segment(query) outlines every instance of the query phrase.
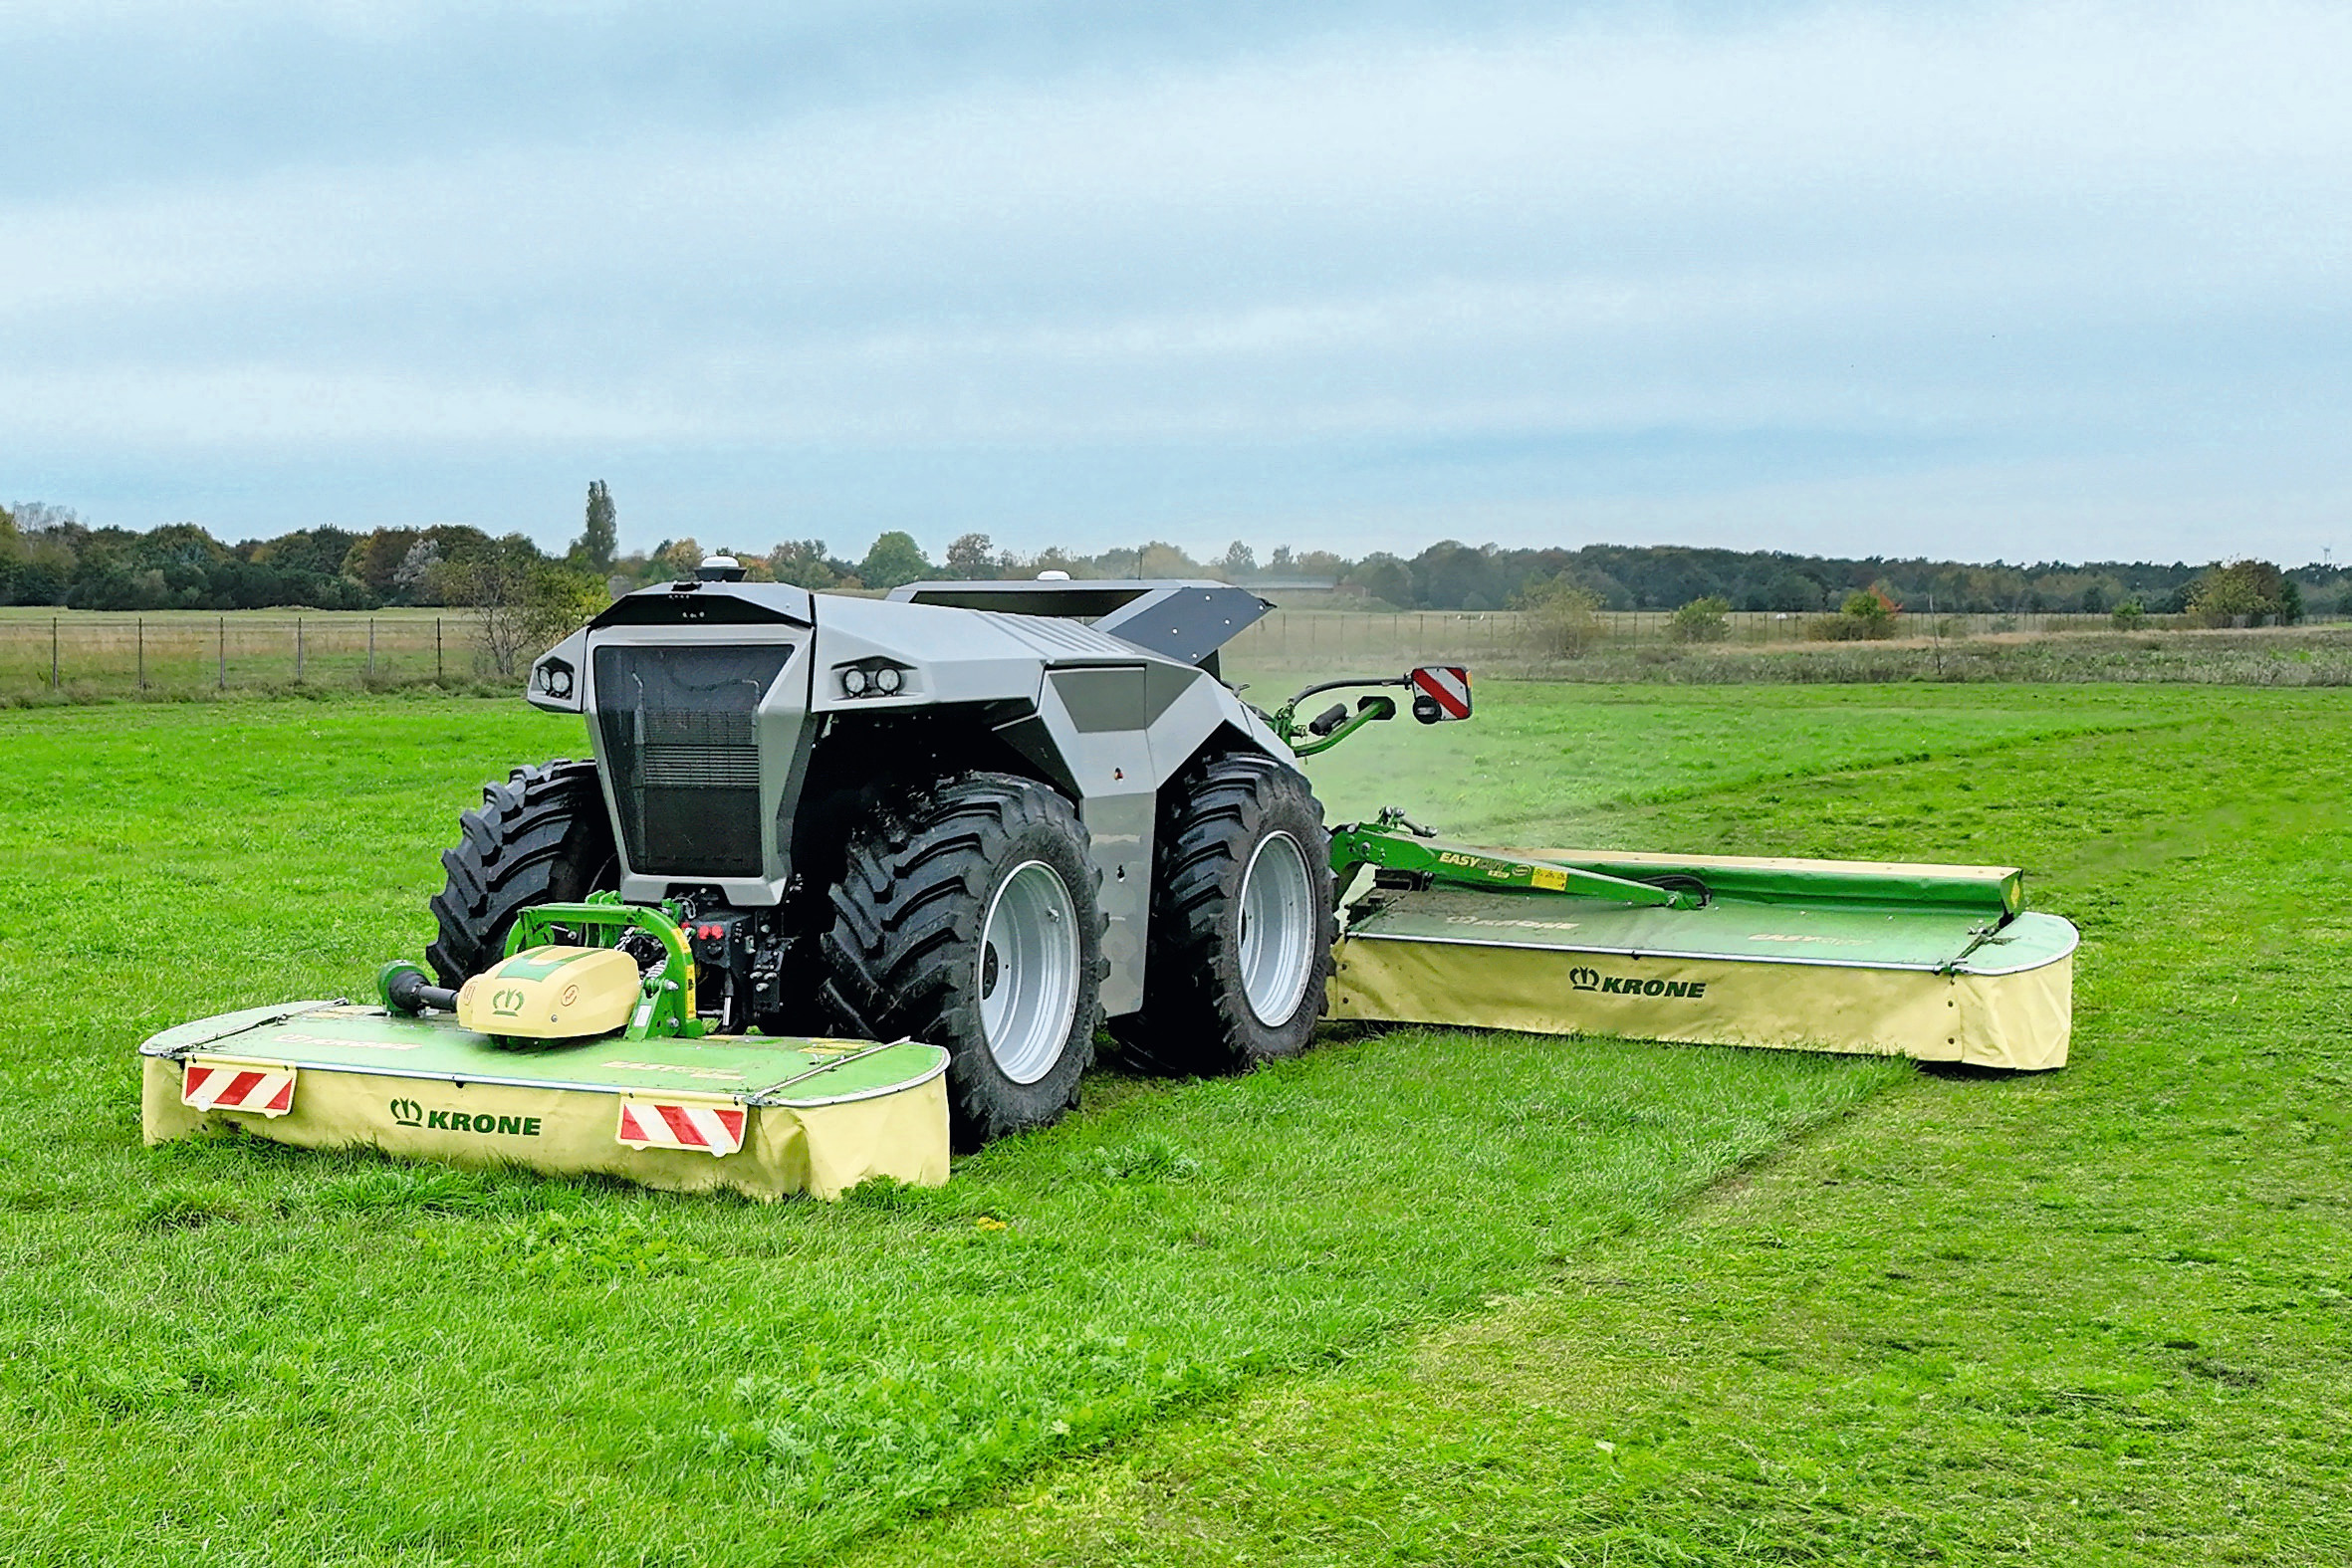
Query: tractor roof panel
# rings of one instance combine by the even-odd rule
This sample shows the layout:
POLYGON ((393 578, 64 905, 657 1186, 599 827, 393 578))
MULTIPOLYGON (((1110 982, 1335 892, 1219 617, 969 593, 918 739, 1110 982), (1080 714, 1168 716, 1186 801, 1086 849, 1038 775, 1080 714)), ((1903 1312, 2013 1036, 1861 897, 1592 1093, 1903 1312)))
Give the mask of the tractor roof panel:
POLYGON ((1133 643, 1097 630, 1081 621, 1015 613, 1001 613, 979 611, 992 625, 1017 638, 1049 660, 1120 661, 1133 663, 1143 651, 1133 643))
POLYGON ((1270 611, 1274 605, 1246 589, 1215 580, 1003 580, 911 583, 892 591, 893 600, 1090 622, 1096 631, 1187 664, 1198 664, 1270 611))
POLYGON ((787 584, 689 580, 655 585, 618 598, 588 624, 592 627, 704 624, 815 624, 811 595, 807 590, 787 584))

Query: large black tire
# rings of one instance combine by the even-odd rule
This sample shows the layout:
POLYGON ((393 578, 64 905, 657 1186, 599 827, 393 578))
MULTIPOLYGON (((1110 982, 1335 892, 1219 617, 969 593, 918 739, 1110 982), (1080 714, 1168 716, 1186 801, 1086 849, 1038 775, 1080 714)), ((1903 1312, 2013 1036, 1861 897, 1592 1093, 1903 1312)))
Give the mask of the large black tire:
POLYGON ((1074 1104, 1100 1019, 1103 923, 1086 833, 1070 803, 1049 787, 1018 776, 975 772, 954 776, 894 800, 881 799, 848 839, 844 876, 830 891, 834 920, 819 944, 827 979, 822 997, 844 1029, 882 1039, 911 1037, 947 1048, 951 1130, 956 1147, 967 1151, 1006 1134, 1054 1122, 1074 1104), (1033 929, 1048 935, 1051 955, 1025 967, 984 944, 992 915, 1002 909, 1007 920, 1024 899, 1052 898, 1052 887, 1033 867, 1045 866, 1063 893, 1075 944, 1060 942, 1061 913, 1041 914, 1033 929), (1035 977, 1047 977, 1046 997, 1068 999, 1066 1025, 1056 1002, 1017 1014, 1027 1025, 1003 1021, 1010 1007, 1035 977), (997 1041, 988 1032, 992 1015, 1000 1020, 997 1041))
MULTIPOLYGON (((1143 1010, 1111 1024, 1125 1056, 1149 1071, 1204 1075, 1234 1072, 1305 1049, 1326 1007, 1335 932, 1328 838, 1320 803, 1299 772, 1262 754, 1234 754, 1207 759, 1168 784, 1161 800, 1143 1010), (1245 901, 1255 877, 1281 878, 1290 898, 1276 901, 1282 917, 1260 921, 1258 946, 1252 947, 1245 901)), ((1262 913, 1275 885, 1266 881, 1255 888, 1262 913)))
POLYGON ((609 817, 592 761, 560 760, 540 767, 515 769, 506 783, 485 784, 483 805, 461 815, 462 838, 441 856, 448 883, 430 902, 439 933, 425 955, 440 984, 453 989, 502 958, 509 929, 522 909, 544 903, 578 901, 591 892, 618 887, 618 862, 609 817))

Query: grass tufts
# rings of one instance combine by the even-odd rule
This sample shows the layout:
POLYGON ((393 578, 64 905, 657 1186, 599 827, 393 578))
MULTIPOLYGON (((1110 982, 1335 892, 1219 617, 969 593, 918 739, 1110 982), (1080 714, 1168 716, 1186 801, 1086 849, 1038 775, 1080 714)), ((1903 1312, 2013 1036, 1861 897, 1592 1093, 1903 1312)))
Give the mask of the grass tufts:
POLYGON ((1111 1182, 1187 1182, 1204 1175, 1206 1168, 1201 1158, 1157 1135, 1145 1132, 1115 1147, 1095 1145, 1072 1155, 1069 1163, 1073 1171, 1089 1179, 1111 1182))
POLYGON ((393 1214, 473 1214, 511 1212, 517 1205, 513 1184, 480 1172, 385 1164, 357 1170, 320 1184, 312 1199, 323 1211, 364 1215, 393 1214))
POLYGON ((501 1276, 558 1282, 622 1278, 647 1279, 694 1272, 709 1261, 708 1254, 636 1212, 547 1210, 498 1224, 489 1233, 448 1229, 420 1231, 416 1237, 427 1257, 490 1269, 501 1276))
POLYGON ((192 1230, 215 1224, 237 1224, 246 1218, 244 1206, 226 1187, 176 1185, 163 1188, 141 1198, 134 1207, 132 1223, 135 1230, 150 1233, 192 1230))

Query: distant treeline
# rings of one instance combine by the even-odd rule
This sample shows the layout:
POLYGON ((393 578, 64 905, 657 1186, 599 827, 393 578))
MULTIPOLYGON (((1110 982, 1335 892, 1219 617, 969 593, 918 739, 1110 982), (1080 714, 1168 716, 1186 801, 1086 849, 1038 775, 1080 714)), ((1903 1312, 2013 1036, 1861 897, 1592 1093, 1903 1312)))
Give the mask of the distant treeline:
MULTIPOLYGON (((196 524, 171 524, 141 533, 113 527, 92 528, 64 509, 30 504, 0 514, 0 602, 91 609, 241 609, 282 606, 364 610, 397 603, 441 603, 447 564, 464 564, 512 546, 475 529, 454 526, 361 533, 329 527, 294 532, 269 540, 225 545, 196 524)), ((536 558, 537 548, 519 541, 536 558)))
MULTIPOLYGON (((1508 608, 1570 586, 1605 608, 1667 610, 1712 598, 1737 611, 1829 613, 1863 589, 1908 612, 2107 614, 2131 604, 2151 614, 2185 611, 2215 562, 1978 563, 1913 559, 1843 558, 1662 546, 1522 550, 1441 541, 1409 559, 1381 552, 1356 560, 1277 546, 1262 557, 1245 541, 1205 560, 1163 541, 1089 556, 1051 549, 1027 556, 997 549, 985 533, 959 536, 934 562, 908 533, 889 531, 853 560, 813 539, 731 551, 754 577, 822 587, 884 589, 925 576, 989 577, 1059 568, 1076 577, 1210 575, 1248 583, 1326 584, 1375 608, 1473 610, 1508 608)), ((584 531, 563 556, 547 556, 520 534, 498 539, 463 525, 356 532, 327 526, 230 546, 187 522, 142 532, 87 525, 68 510, 34 503, 0 513, 0 603, 99 609, 238 609, 285 605, 351 609, 466 601, 467 567, 488 559, 542 560, 617 590, 690 571, 705 550, 695 539, 666 540, 643 554, 616 553, 616 508, 602 484, 591 486, 584 531)), ((2283 589, 2282 618, 2352 614, 2346 567, 2312 563, 2283 571, 2258 562, 2283 589)))
MULTIPOLYGON (((1443 542, 1408 560, 1380 554, 1347 565, 1342 581, 1398 607, 1471 610, 1508 607, 1560 580, 1590 593, 1602 608, 1668 610, 1712 597, 1733 610, 1798 613, 1835 611, 1858 591, 1874 591, 1892 605, 1911 613, 2110 613, 2130 603, 2152 614, 2188 611, 2195 589, 2219 562, 1973 563, 1919 559, 1839 558, 1667 546, 1637 547, 1594 545, 1578 549, 1513 550, 1443 542)), ((2294 587, 2284 596, 2299 615, 2344 613, 2348 572, 2342 567, 2314 564, 2278 574, 2294 587)))

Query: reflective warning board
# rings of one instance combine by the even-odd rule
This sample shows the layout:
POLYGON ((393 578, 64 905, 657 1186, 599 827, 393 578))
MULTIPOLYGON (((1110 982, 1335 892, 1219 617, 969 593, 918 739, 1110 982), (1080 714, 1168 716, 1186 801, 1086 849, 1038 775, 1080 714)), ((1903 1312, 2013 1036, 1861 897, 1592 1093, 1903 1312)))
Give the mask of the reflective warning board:
POLYGON ((254 1113, 266 1117, 283 1116, 293 1109, 297 1070, 289 1065, 246 1062, 232 1059, 196 1056, 184 1063, 181 1102, 198 1110, 254 1113))
POLYGON ((1415 693, 1414 715, 1424 723, 1468 719, 1473 712, 1468 668, 1453 666, 1424 666, 1412 670, 1411 679, 1415 693))

